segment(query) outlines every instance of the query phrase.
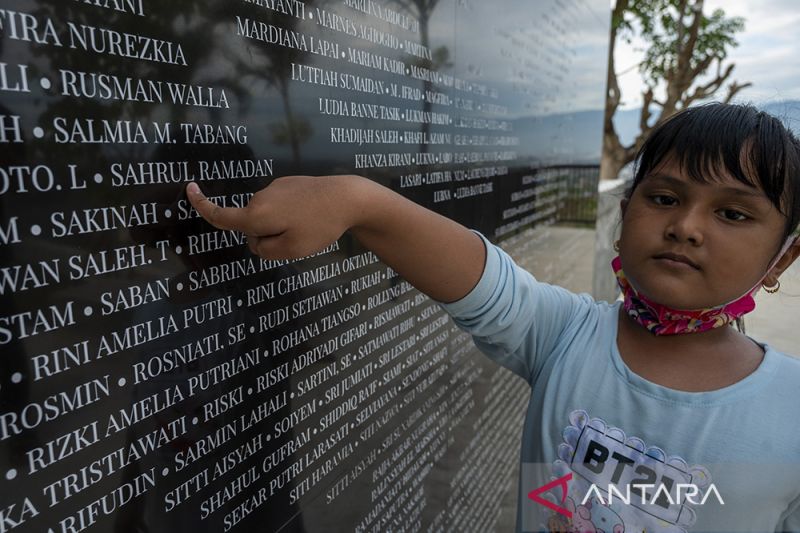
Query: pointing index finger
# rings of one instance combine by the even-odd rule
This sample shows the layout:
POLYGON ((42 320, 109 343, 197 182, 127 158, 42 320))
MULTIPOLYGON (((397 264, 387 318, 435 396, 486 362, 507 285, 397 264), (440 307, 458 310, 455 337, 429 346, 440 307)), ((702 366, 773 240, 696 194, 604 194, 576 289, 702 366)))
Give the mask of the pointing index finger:
POLYGON ((243 231, 246 224, 245 215, 242 208, 228 208, 219 206, 207 198, 202 192, 197 184, 192 182, 187 187, 187 196, 191 204, 205 220, 218 229, 237 230, 243 231))

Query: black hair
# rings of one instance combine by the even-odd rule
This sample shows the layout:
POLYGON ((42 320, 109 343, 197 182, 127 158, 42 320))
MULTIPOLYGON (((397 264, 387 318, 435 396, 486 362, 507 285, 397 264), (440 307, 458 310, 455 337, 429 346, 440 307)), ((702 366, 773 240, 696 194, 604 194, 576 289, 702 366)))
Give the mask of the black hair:
POLYGON ((727 173, 744 184, 762 189, 769 200, 787 219, 782 242, 799 228, 800 222, 800 141, 777 118, 750 105, 712 103, 688 108, 674 115, 657 127, 643 144, 636 158, 634 181, 624 194, 628 201, 641 181, 669 157, 673 157, 693 181, 708 183, 719 179, 722 174, 727 173))

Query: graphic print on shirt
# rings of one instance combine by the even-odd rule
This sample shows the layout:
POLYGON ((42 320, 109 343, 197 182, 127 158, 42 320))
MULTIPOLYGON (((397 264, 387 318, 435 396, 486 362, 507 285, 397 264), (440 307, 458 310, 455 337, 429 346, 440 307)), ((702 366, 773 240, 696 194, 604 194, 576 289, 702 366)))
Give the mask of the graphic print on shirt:
MULTIPOLYGON (((553 480, 572 473, 567 496, 563 506, 571 513, 571 518, 553 512, 547 524, 549 532, 570 533, 602 532, 607 533, 640 532, 655 533, 687 533, 696 520, 695 503, 699 503, 712 481, 708 469, 700 465, 690 465, 681 457, 669 455, 658 446, 649 446, 639 437, 626 435, 622 429, 608 425, 602 418, 590 418, 586 411, 578 409, 569 414, 569 424, 562 432, 564 441, 558 445, 557 457, 552 466, 553 480), (679 491, 678 484, 696 486, 698 493, 692 494, 694 489, 679 491), (644 490, 634 485, 655 485, 644 490), (618 490, 609 495, 611 484, 618 490), (618 496, 627 496, 627 503, 618 496)), ((544 496, 555 504, 560 505, 551 492, 544 496)))

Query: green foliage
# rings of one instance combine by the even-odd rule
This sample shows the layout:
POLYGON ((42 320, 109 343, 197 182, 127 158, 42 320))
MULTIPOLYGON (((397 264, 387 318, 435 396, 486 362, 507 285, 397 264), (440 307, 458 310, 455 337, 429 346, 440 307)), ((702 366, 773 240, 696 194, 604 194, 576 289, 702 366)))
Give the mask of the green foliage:
POLYGON ((682 0, 631 0, 627 8, 620 13, 616 13, 612 23, 618 31, 618 36, 629 43, 636 34, 650 45, 644 50, 645 56, 639 68, 646 81, 652 85, 677 72, 680 67, 688 73, 695 74, 690 79, 704 72, 714 59, 721 60, 726 58, 730 49, 738 45, 734 35, 744 29, 744 19, 740 17, 727 17, 722 9, 717 9, 709 15, 703 13, 699 22, 699 30, 687 65, 679 65, 679 53, 687 47, 687 41, 693 33, 689 30, 694 22, 696 11, 702 8, 702 2, 682 0))

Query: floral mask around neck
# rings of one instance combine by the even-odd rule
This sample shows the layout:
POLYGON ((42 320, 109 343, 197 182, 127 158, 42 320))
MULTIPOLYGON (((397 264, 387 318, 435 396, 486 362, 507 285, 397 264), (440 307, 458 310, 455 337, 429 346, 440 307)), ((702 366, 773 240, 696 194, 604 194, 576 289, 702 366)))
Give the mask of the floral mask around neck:
POLYGON ((788 238, 762 278, 749 290, 741 296, 727 303, 704 309, 687 310, 677 309, 652 301, 636 289, 623 271, 620 257, 616 255, 611 264, 624 298, 623 307, 630 316, 654 335, 669 335, 701 332, 726 325, 756 308, 754 296, 761 286, 764 278, 798 237, 793 235, 788 238))

